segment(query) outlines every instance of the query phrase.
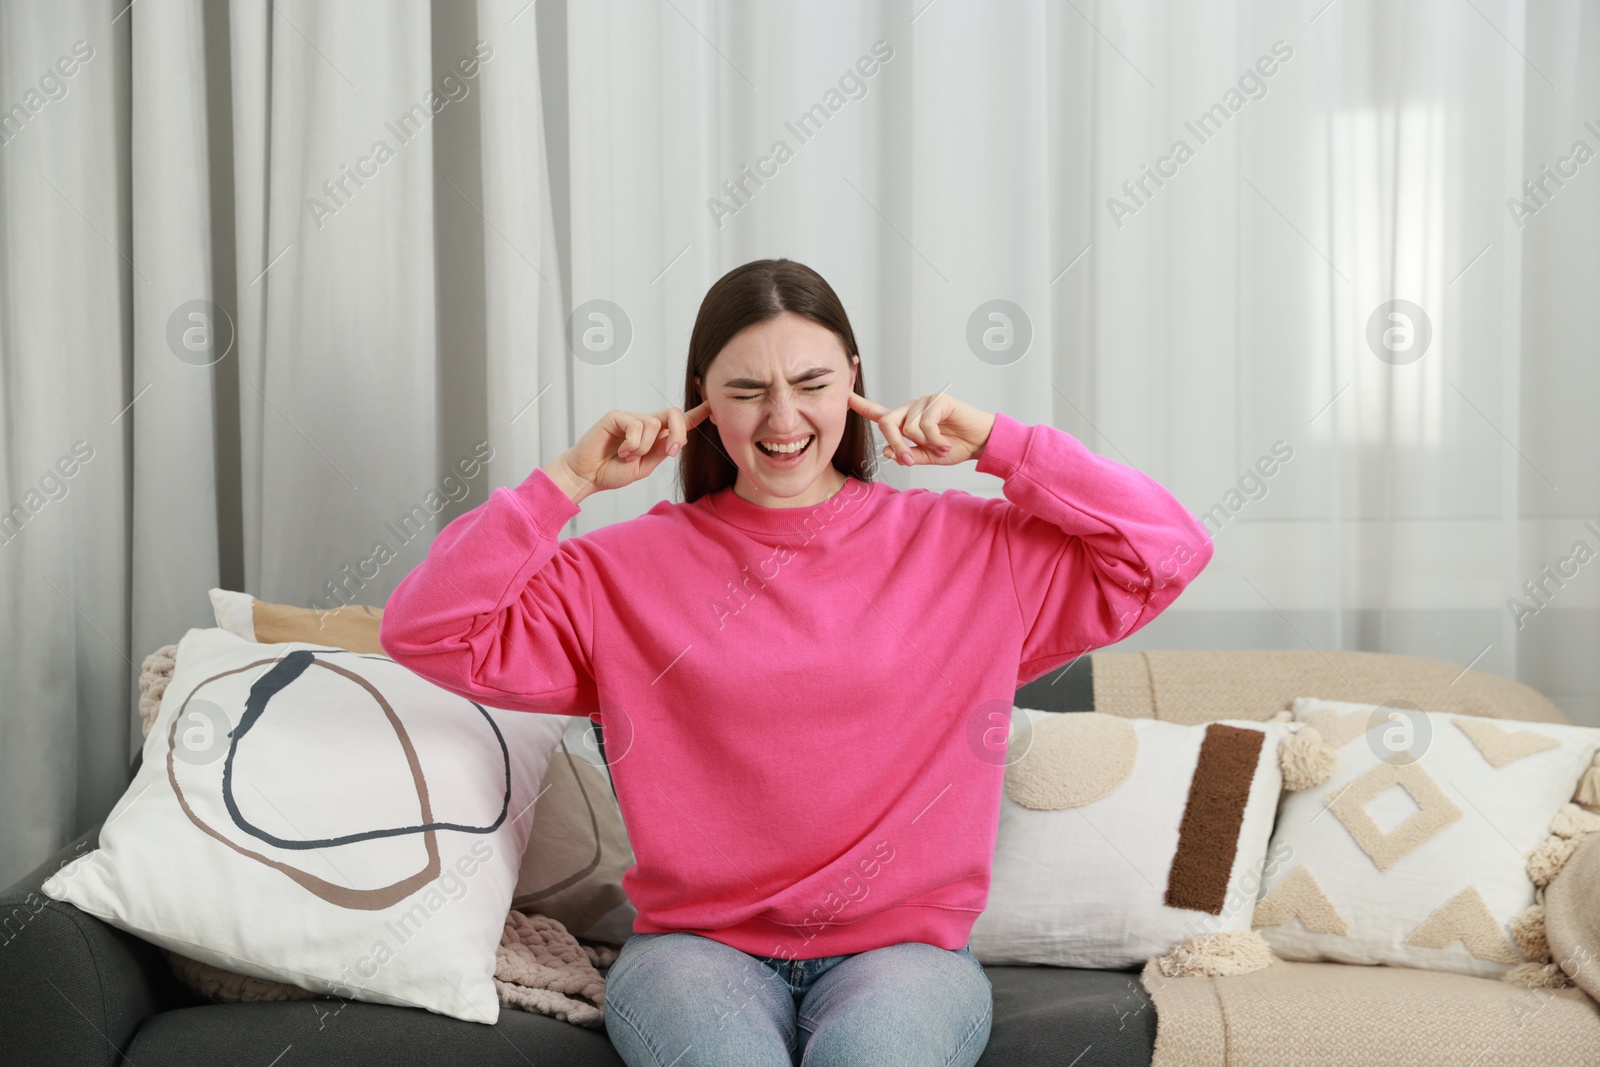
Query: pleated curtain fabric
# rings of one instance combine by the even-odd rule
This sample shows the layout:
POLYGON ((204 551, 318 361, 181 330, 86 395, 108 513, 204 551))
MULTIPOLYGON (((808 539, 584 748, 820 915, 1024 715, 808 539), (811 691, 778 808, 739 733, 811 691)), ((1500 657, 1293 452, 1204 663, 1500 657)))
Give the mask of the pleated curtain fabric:
MULTIPOLYGON (((890 405, 941 390, 1027 423, 1051 422, 1170 487, 1216 538, 1209 574, 1125 648, 1371 649, 1437 657, 1528 681, 1582 722, 1600 722, 1596 590, 1573 545, 1600 547, 1600 430, 1593 418, 1597 180, 1570 160, 1596 97, 1595 26, 1561 5, 1321 5, 895 2, 419 2, 0 0, 0 807, 0 882, 10 882, 106 813, 128 783, 141 658, 211 620, 206 590, 217 585, 290 605, 381 604, 442 524, 556 456, 606 411, 681 406, 688 335, 709 284, 741 262, 784 255, 820 270, 851 313, 870 395, 890 405), (1526 591, 1546 565, 1575 577, 1526 591), (1566 173, 1531 199, 1524 182, 1566 173), (1389 300, 1422 309, 1396 325, 1389 300)), ((674 493, 670 463, 648 480, 587 499, 569 534, 633 517, 674 493)), ((998 495, 1000 483, 969 468, 882 472, 890 484, 998 495)))

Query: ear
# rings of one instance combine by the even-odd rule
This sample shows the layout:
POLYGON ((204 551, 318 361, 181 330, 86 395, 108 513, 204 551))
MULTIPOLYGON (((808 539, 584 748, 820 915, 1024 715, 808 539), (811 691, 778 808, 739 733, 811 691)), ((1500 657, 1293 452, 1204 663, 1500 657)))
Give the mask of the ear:
MULTIPOLYGON (((696 375, 693 380, 696 388, 700 394, 702 402, 707 401, 703 380, 701 376, 696 375)), ((715 424, 717 420, 713 409, 708 405, 707 416, 707 420, 715 424)))

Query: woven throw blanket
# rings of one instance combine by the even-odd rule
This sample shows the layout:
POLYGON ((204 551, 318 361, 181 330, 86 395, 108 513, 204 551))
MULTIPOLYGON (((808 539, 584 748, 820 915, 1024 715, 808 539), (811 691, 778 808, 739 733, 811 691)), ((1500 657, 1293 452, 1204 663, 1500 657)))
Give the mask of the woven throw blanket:
POLYGON ((1431 711, 1539 722, 1570 723, 1570 719, 1542 693, 1512 679, 1428 658, 1374 652, 1270 650, 1234 651, 1151 650, 1140 652, 1092 654, 1095 711, 1195 725, 1222 719, 1269 719, 1301 696, 1372 704, 1397 702, 1431 711))
POLYGON ((1445 1063, 1483 1067, 1593 1064, 1600 1049, 1600 1006, 1579 988, 1531 989, 1492 979, 1406 968, 1274 960, 1267 968, 1242 976, 1165 978, 1152 960, 1140 977, 1155 1006, 1158 1036, 1151 1067, 1273 1067, 1290 1063, 1358 1067, 1389 1063, 1398 1067, 1436 1067, 1445 1063))
MULTIPOLYGON (((595 942, 580 942, 557 920, 539 913, 508 912, 497 953, 494 981, 501 1006, 546 1015, 586 1028, 604 1028, 604 979, 600 972, 610 967, 618 955, 617 947, 595 942)), ((325 995, 275 981, 237 974, 161 949, 174 975, 185 985, 210 1001, 227 1002, 301 1000, 325 995)), ((163 646, 145 659, 139 682, 142 729, 147 736, 174 668, 177 644, 163 646)))

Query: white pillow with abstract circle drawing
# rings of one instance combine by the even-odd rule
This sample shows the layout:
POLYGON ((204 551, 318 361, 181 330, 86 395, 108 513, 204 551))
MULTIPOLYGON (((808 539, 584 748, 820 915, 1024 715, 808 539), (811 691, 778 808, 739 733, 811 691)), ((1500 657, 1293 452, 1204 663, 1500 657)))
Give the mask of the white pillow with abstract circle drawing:
POLYGON ((1297 698, 1293 718, 1314 727, 1337 752, 1336 770, 1326 782, 1283 799, 1271 845, 1288 859, 1267 877, 1252 923, 1281 959, 1393 965, 1497 978, 1523 961, 1507 924, 1536 902, 1527 867, 1528 854, 1549 837, 1552 820, 1569 800, 1600 745, 1600 730, 1567 725, 1427 712, 1416 708, 1297 698))
POLYGON ((386 657, 302 643, 258 644, 218 629, 190 629, 179 643, 175 669, 145 743, 140 772, 104 822, 97 847, 44 882, 44 893, 173 952, 232 972, 271 979, 339 997, 421 1008, 469 1021, 496 1023, 500 1008, 493 978, 497 954, 544 770, 568 720, 562 717, 489 709, 437 687, 386 657))
POLYGON ((1230 720, 1194 726, 1088 712, 1054 713, 1015 708, 1013 716, 989 897, 970 934, 970 949, 985 965, 1032 964, 1111 969, 1130 967, 1174 948, 1187 934, 1248 933, 1282 784, 1278 748, 1298 728, 1284 723, 1230 720))

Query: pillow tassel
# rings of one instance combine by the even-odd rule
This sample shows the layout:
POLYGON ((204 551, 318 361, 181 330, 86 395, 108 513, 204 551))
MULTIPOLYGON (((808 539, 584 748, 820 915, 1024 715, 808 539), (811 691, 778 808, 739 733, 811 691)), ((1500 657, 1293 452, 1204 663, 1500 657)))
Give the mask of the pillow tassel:
POLYGON ((1325 741, 1315 727, 1303 726, 1283 741, 1279 754, 1284 790, 1297 791, 1323 783, 1332 775, 1337 763, 1337 753, 1333 746, 1325 741))
POLYGON ((1525 960, 1535 964, 1543 964, 1553 961, 1546 934, 1545 921, 1545 908, 1543 904, 1534 904, 1512 919, 1508 926, 1508 930, 1519 952, 1525 960))
POLYGON ((1230 976, 1251 973, 1267 968, 1274 959, 1269 946, 1259 932, 1253 930, 1246 932, 1223 932, 1199 935, 1188 935, 1167 954, 1154 959, 1159 970, 1164 977, 1230 976))
POLYGON ((1503 981, 1528 988, 1543 989, 1556 989, 1575 985, 1556 963, 1545 963, 1527 962, 1514 967, 1502 977, 1503 981))
POLYGON ((1590 807, 1600 806, 1600 752, 1596 756, 1589 768, 1585 772, 1580 780, 1574 800, 1579 804, 1590 807))

